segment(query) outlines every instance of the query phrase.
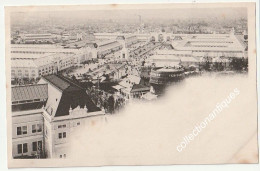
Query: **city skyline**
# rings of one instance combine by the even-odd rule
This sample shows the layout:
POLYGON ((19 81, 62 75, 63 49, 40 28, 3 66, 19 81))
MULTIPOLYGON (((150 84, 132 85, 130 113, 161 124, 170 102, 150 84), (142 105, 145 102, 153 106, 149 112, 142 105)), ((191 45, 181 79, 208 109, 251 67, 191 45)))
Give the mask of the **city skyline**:
POLYGON ((19 21, 26 21, 37 18, 39 20, 54 20, 52 21, 59 20, 70 21, 71 23, 76 22, 74 23, 80 22, 97 21, 95 20, 101 21, 108 20, 120 22, 132 22, 139 23, 139 16, 141 16, 142 20, 148 22, 152 21, 154 22, 156 21, 175 20, 177 24, 177 20, 189 20, 196 19, 207 20, 214 19, 222 21, 229 20, 238 20, 242 18, 247 20, 247 12, 246 8, 220 8, 206 9, 200 8, 196 9, 190 8, 181 8, 179 9, 173 9, 175 10, 167 9, 147 9, 139 10, 135 9, 121 10, 90 10, 82 11, 84 10, 76 11, 50 11, 38 12, 40 11, 34 12, 16 12, 12 13, 11 17, 11 21, 16 22, 14 23, 19 23, 19 21))

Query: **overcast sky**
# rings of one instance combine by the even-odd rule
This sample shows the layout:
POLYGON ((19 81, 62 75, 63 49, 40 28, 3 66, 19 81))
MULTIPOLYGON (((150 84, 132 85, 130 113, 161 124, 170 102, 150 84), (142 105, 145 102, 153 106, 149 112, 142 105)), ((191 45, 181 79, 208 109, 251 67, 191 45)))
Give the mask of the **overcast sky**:
POLYGON ((181 8, 183 9, 178 8, 178 9, 145 9, 135 10, 137 9, 131 10, 96 10, 74 11, 56 11, 34 12, 23 12, 13 13, 11 19, 14 21, 20 21, 32 18, 38 18, 39 20, 44 18, 47 19, 51 18, 54 19, 66 19, 85 20, 92 19, 100 20, 104 19, 106 20, 110 19, 115 20, 134 20, 138 21, 139 19, 138 15, 141 15, 143 20, 157 20, 166 19, 164 20, 172 19, 176 19, 199 18, 216 18, 221 20, 224 19, 238 19, 242 17, 245 18, 247 13, 246 8, 214 8, 216 9, 209 8, 205 8, 201 9, 197 8, 196 9, 186 8, 181 8))

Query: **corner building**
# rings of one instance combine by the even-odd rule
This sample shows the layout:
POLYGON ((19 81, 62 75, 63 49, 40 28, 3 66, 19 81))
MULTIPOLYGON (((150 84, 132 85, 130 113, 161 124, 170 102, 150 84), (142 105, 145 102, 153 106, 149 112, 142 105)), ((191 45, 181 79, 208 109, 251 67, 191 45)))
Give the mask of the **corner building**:
POLYGON ((12 124, 13 134, 12 138, 13 144, 13 158, 67 158, 67 149, 69 145, 68 139, 73 133, 74 129, 80 129, 81 126, 91 124, 91 122, 104 122, 105 118, 104 111, 100 109, 94 104, 84 88, 68 79, 64 77, 55 75, 51 75, 40 78, 41 79, 37 85, 12 87, 12 124))

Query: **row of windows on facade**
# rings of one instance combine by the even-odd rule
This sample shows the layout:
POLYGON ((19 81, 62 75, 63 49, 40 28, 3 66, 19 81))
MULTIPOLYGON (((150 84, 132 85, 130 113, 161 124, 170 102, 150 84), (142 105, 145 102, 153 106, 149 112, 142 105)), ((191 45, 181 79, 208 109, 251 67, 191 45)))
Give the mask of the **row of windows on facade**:
MULTIPOLYGON (((16 72, 21 73, 22 73, 22 70, 19 70, 16 72)), ((15 73, 15 70, 11 70, 11 73, 15 73)), ((27 70, 23 71, 26 73, 29 73, 29 71, 27 70)), ((31 70, 31 73, 35 73, 35 70, 31 70)))
POLYGON ((151 76, 160 77, 160 76, 169 77, 176 77, 183 76, 183 74, 168 74, 170 75, 160 74, 152 73, 151 76))
MULTIPOLYGON (((47 73, 45 74, 50 73, 54 71, 54 67, 52 66, 53 67, 49 67, 49 71, 48 68, 46 68, 46 72, 44 68, 41 70, 39 70, 39 74, 42 74, 47 73)), ((63 64, 59 67, 63 68, 69 66, 73 65, 72 64, 72 62, 64 64, 63 64)))
MULTIPOLYGON (((65 132, 60 132, 62 133, 58 133, 58 137, 59 139, 63 139, 67 137, 67 133, 65 132)), ((48 134, 48 132, 46 128, 45 135, 46 137, 48 134)))
POLYGON ((27 100, 17 101, 13 101, 12 104, 18 104, 29 103, 36 102, 45 101, 45 99, 35 99, 31 100, 27 100))
MULTIPOLYGON (((29 71, 27 70, 23 71, 25 72, 25 76, 29 76, 29 71)), ((44 68, 41 70, 39 70, 40 75, 42 71, 42 75, 43 74, 45 73, 44 71, 45 69, 44 68)), ((31 72, 32 74, 30 75, 35 76, 34 72, 35 74, 35 70, 31 70, 31 72)), ((20 70, 16 71, 18 72, 18 75, 22 75, 22 71, 20 70)), ((49 72, 52 72, 53 71, 53 67, 49 67, 49 72)), ((15 75, 15 70, 11 70, 11 74, 14 75, 15 75)), ((46 73, 47 73, 48 73, 48 68, 46 68, 46 73)))
MULTIPOLYGON (((11 74, 12 78, 13 77, 17 75, 14 73, 11 74)), ((29 77, 29 74, 24 74, 25 77, 29 77)), ((35 77, 36 75, 35 74, 31 74, 31 77, 35 77)), ((18 73, 18 76, 22 76, 22 73, 18 73)))
MULTIPOLYGON (((21 53, 28 54, 26 53, 33 54, 44 54, 47 52, 41 51, 43 52, 39 51, 40 52, 32 51, 11 51, 11 53, 21 53)), ((74 52, 57 52, 59 53, 70 54, 74 54, 74 52)), ((48 52, 51 53, 55 53, 53 52, 48 52)))
POLYGON ((216 46, 212 45, 191 45, 194 47, 220 47, 218 48, 223 47, 228 47, 226 46, 222 45, 224 46, 218 45, 219 46, 214 45, 216 46))
POLYGON ((62 154, 58 157, 62 158, 66 158, 66 154, 63 154, 62 156, 62 154))
MULTIPOLYGON (((17 150, 18 154, 20 154, 27 153, 28 151, 28 143, 24 143, 22 144, 18 144, 17 146, 17 150)), ((34 141, 36 142, 32 142, 32 151, 41 151, 42 149, 42 141, 34 141)))
POLYGON ((184 57, 191 57, 193 55, 185 54, 157 54, 160 55, 172 55, 184 57))
MULTIPOLYGON (((65 124, 61 125, 58 125, 59 130, 61 128, 66 128, 68 126, 65 124)), ((80 122, 77 122, 77 126, 81 125, 80 124, 80 122)))
POLYGON ((102 50, 98 51, 98 55, 100 55, 104 54, 102 55, 110 53, 113 51, 119 50, 123 48, 122 46, 118 46, 120 47, 116 47, 111 49, 105 49, 101 51, 102 50))
MULTIPOLYGON (((38 71, 40 72, 38 73, 43 72, 44 73, 45 69, 47 73, 49 69, 49 72, 53 71, 54 67, 55 66, 49 66, 51 67, 44 68, 38 71)), ((65 61, 65 63, 61 64, 61 67, 69 66, 74 62, 70 61, 65 61)), ((18 70, 17 73, 18 71, 18 75, 23 72, 21 71, 23 70, 18 70)), ((29 70, 24 70, 26 76, 26 73, 29 73, 29 70)), ((11 70, 12 75, 14 72, 15 74, 15 70, 11 70)), ((35 70, 31 70, 31 73, 35 73, 35 70)))
MULTIPOLYGON (((28 133, 27 128, 27 126, 19 126, 21 127, 17 127, 17 135, 24 135, 28 133)), ((32 133, 42 132, 42 125, 40 124, 36 124, 32 125, 32 133)))
MULTIPOLYGON (((22 127, 17 127, 17 135, 26 135, 28 133, 27 128, 27 126, 20 126, 22 127)), ((42 132, 42 125, 40 124, 36 124, 32 125, 32 133, 42 132)), ((64 133, 59 133, 58 136, 61 140, 61 138, 66 138, 66 132, 62 132, 64 133)), ((58 128, 66 128, 66 124, 62 124, 64 125, 58 125, 58 128)), ((80 124, 80 122, 77 122, 77 126, 81 125, 80 124)), ((47 131, 47 129, 45 130, 47 131)), ((47 132, 45 133, 47 134, 47 132)))
MULTIPOLYGON (((202 42, 200 41, 191 41, 190 43, 225 43, 230 44, 235 42, 229 41, 212 41, 206 40, 202 42)), ((202 39, 209 39, 207 38, 199 38, 202 39)), ((215 39, 217 38, 213 38, 211 39, 215 39)), ((186 42, 188 43, 190 42, 186 42)))

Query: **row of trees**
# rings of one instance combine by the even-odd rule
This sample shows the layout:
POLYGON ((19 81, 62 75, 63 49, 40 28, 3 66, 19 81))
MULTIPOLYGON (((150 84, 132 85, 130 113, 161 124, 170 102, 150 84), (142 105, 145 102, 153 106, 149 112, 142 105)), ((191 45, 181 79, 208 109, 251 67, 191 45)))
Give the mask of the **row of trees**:
POLYGON ((113 94, 107 93, 98 89, 93 89, 89 91, 89 95, 90 95, 94 103, 99 107, 104 109, 106 113, 110 113, 112 114, 121 109, 125 104, 125 100, 122 98, 114 98, 113 94))
POLYGON ((201 69, 199 70, 214 71, 232 70, 234 71, 247 71, 248 69, 248 59, 242 58, 232 58, 230 62, 226 63, 227 62, 211 62, 208 60, 200 64, 199 68, 201 69))

